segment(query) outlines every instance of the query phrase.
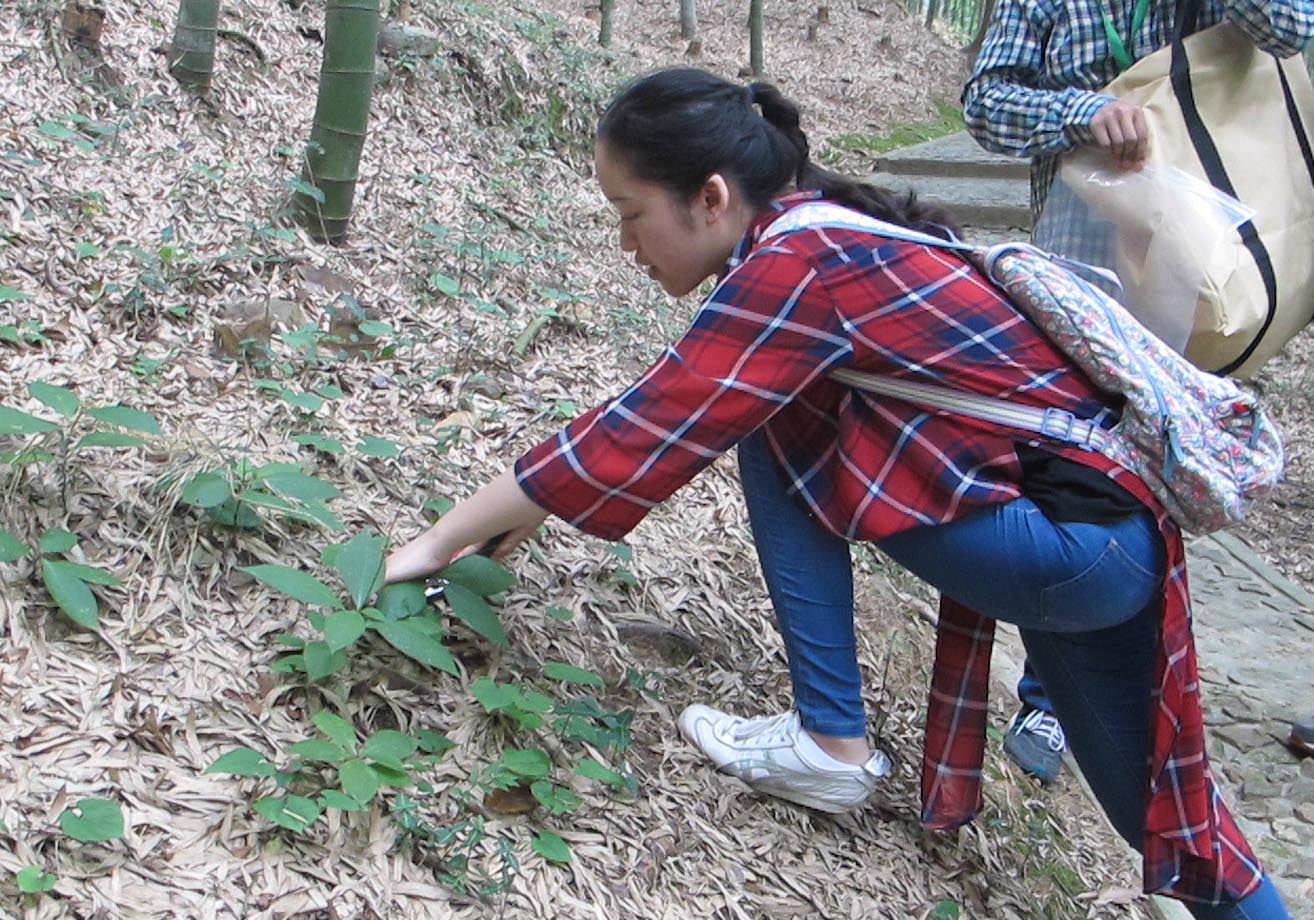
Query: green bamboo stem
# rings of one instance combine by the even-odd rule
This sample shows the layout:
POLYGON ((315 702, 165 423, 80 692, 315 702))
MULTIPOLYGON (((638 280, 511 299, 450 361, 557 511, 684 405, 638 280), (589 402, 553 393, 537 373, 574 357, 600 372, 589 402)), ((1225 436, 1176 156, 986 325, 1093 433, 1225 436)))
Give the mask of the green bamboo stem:
POLYGON ((600 0, 600 13, 599 44, 603 47, 609 47, 611 43, 615 0, 600 0))
POLYGON ((301 222, 319 241, 338 242, 346 233, 359 174, 359 163, 364 144, 375 75, 375 49, 380 17, 378 0, 329 0, 325 16, 324 48, 316 110, 301 180, 323 194, 323 202, 301 190, 294 195, 294 204, 301 222))
POLYGON ((220 6, 219 0, 180 0, 170 55, 170 72, 180 85, 200 95, 208 94, 211 85, 214 59, 214 52, 220 6))

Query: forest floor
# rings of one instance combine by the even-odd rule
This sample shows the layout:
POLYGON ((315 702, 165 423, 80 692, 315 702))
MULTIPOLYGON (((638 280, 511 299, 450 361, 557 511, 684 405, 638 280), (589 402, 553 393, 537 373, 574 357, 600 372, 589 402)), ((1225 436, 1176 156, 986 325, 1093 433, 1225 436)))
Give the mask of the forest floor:
MULTIPOLYGON (((332 674, 308 680, 311 644, 338 627, 270 584, 270 565, 312 573, 340 593, 370 533, 401 541, 575 414, 619 391, 679 332, 693 305, 667 299, 615 248, 615 219, 591 179, 591 127, 602 102, 623 80, 659 64, 692 63, 735 77, 749 57, 743 3, 699 2, 701 48, 679 38, 674 3, 618 3, 612 48, 597 49, 594 3, 417 2, 410 26, 433 33, 435 45, 390 55, 381 66, 348 239, 323 246, 280 219, 309 131, 322 49, 323 4, 252 0, 224 3, 212 95, 198 102, 170 78, 165 55, 177 3, 139 0, 112 3, 96 53, 72 47, 59 32, 57 0, 19 0, 0 14, 0 404, 47 421, 35 434, 0 410, 1 516, 0 610, 0 917, 155 918, 663 917, 1138 918, 1150 915, 1125 852, 1069 776, 1045 790, 1010 767, 997 742, 1013 706, 1010 687, 995 687, 984 814, 957 833, 927 833, 917 824, 921 720, 933 645, 930 592, 873 553, 858 550, 859 641, 873 731, 897 768, 864 811, 834 819, 771 801, 714 772, 675 732, 674 715, 694 700, 754 714, 788 707, 788 675, 754 557, 731 460, 720 460, 619 544, 604 544, 556 523, 510 561, 516 583, 495 593, 500 630, 453 603, 440 652, 412 637, 411 651, 450 668, 425 668, 370 632, 322 663, 332 674), (88 842, 86 798, 116 803, 125 830, 88 842), (207 769, 238 747, 251 750, 243 777, 207 769), (93 592, 96 630, 69 575, 93 592), (362 793, 360 770, 394 784, 362 793), (383 742, 421 751, 391 758, 383 742)), ((967 64, 961 53, 886 0, 817 4, 779 0, 766 6, 767 75, 800 102, 819 158, 859 174, 875 149, 946 129, 967 64)), ((1290 521, 1290 530, 1245 532, 1260 549, 1308 585, 1308 540, 1310 489, 1298 484, 1256 520, 1290 521)), ((1307 347, 1262 380, 1300 433, 1309 387, 1307 347)), ((1292 449, 1307 480, 1308 436, 1292 449)))

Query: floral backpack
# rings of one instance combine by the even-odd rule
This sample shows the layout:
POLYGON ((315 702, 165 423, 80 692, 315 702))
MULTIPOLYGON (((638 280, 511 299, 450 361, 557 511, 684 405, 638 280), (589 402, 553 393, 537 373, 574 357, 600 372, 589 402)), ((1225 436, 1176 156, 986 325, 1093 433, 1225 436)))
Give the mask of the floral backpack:
POLYGON ((1241 521, 1250 502, 1272 488, 1282 476, 1283 451, 1279 433, 1254 398, 1233 381, 1201 371, 1153 335, 1117 301, 1073 271, 1063 261, 1023 242, 977 247, 916 232, 834 204, 819 202, 796 206, 766 228, 763 238, 808 228, 839 227, 961 252, 1103 390, 1125 398, 1120 420, 1109 430, 1059 409, 1044 409, 925 383, 839 369, 830 376, 852 386, 1097 450, 1141 478, 1182 529, 1202 535, 1241 521))

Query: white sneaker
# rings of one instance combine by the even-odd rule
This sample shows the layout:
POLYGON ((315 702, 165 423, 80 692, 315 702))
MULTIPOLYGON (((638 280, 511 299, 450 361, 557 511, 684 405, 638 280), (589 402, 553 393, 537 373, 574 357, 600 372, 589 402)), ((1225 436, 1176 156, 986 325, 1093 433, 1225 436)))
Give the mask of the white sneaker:
POLYGON ((746 720, 703 705, 692 705, 683 711, 678 722, 683 735, 712 759, 720 771, 738 778, 758 791, 826 813, 841 813, 860 807, 875 789, 878 780, 891 772, 890 759, 878 750, 862 765, 845 764, 823 751, 801 726, 797 711, 746 720))

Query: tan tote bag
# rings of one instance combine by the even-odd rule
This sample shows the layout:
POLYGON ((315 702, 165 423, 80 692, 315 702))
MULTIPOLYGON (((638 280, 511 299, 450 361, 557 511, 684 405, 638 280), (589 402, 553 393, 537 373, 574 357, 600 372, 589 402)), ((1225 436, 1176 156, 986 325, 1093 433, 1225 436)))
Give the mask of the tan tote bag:
MULTIPOLYGON (((1144 106, 1150 129, 1150 163, 1164 162, 1204 180, 1254 211, 1254 215, 1212 248, 1205 263, 1195 317, 1185 354, 1195 365, 1214 372, 1245 376, 1253 373, 1314 317, 1314 151, 1310 130, 1314 123, 1314 90, 1300 55, 1282 61, 1256 48, 1242 31, 1229 23, 1221 23, 1176 41, 1135 63, 1106 88, 1108 94, 1144 106)), ((1154 265, 1126 266, 1129 273, 1154 272, 1154 265)))

